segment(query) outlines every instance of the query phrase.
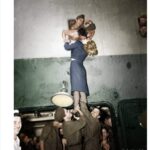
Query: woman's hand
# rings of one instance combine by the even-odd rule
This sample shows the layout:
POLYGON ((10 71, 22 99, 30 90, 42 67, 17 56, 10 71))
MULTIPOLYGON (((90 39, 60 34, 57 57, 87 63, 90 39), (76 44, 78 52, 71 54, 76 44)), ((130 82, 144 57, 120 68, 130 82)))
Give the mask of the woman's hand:
POLYGON ((67 33, 67 30, 63 30, 62 35, 63 41, 66 42, 70 43, 69 37, 67 33))

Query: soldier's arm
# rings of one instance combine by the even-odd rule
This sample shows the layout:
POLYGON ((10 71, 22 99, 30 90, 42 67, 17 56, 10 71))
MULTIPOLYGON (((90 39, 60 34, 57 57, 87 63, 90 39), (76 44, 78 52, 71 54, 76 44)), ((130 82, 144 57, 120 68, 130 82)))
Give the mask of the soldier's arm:
POLYGON ((84 116, 91 117, 91 114, 89 110, 88 111, 87 103, 86 103, 82 101, 80 103, 81 110, 84 115, 84 116))

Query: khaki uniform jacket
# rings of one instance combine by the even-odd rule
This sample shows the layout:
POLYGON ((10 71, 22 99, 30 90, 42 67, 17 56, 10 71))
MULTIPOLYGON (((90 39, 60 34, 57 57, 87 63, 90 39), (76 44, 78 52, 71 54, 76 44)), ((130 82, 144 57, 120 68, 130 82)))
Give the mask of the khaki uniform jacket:
POLYGON ((43 129, 40 139, 40 140, 44 141, 44 149, 47 150, 62 150, 62 144, 59 134, 58 129, 53 126, 53 122, 49 122, 43 129))
POLYGON ((87 104, 84 102, 79 103, 82 105, 80 105, 81 107, 81 111, 83 112, 85 120, 86 120, 86 125, 82 130, 82 134, 84 138, 84 149, 87 150, 97 150, 101 149, 100 146, 100 123, 98 119, 92 117, 91 113, 90 112, 87 107, 87 104))
POLYGON ((85 120, 81 117, 80 116, 80 120, 75 121, 71 121, 65 122, 63 124, 63 135, 65 139, 66 137, 67 141, 67 145, 66 149, 69 150, 81 150, 82 148, 82 137, 81 130, 85 125, 85 120))

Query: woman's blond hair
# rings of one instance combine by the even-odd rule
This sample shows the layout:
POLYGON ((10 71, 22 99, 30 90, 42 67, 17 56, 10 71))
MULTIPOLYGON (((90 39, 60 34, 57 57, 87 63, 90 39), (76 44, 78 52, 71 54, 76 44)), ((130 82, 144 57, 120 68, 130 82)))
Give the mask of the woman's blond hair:
POLYGON ((84 48, 87 53, 89 56, 93 56, 98 54, 98 52, 96 44, 93 40, 88 41, 85 45, 84 43, 84 48))

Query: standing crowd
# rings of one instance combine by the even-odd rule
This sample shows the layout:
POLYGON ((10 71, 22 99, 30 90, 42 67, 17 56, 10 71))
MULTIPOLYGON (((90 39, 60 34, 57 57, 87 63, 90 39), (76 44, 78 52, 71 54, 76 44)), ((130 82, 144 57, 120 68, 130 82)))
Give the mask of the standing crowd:
POLYGON ((107 110, 103 109, 103 107, 99 108, 100 107, 87 107, 87 103, 81 102, 81 111, 79 108, 78 113, 79 114, 74 114, 74 113, 73 109, 67 109, 58 107, 55 111, 54 120, 52 121, 47 121, 47 122, 43 128, 41 136, 37 137, 33 134, 31 130, 27 132, 24 130, 20 131, 21 127, 21 119, 20 115, 15 113, 14 118, 15 118, 14 125, 15 143, 14 141, 15 150, 50 150, 48 149, 57 150, 65 150, 70 149, 83 150, 87 149, 91 150, 95 149, 102 150, 116 150, 114 144, 115 144, 113 136, 111 116, 109 108, 107 106, 107 110), (17 136, 18 134, 19 132, 19 136, 17 136))

